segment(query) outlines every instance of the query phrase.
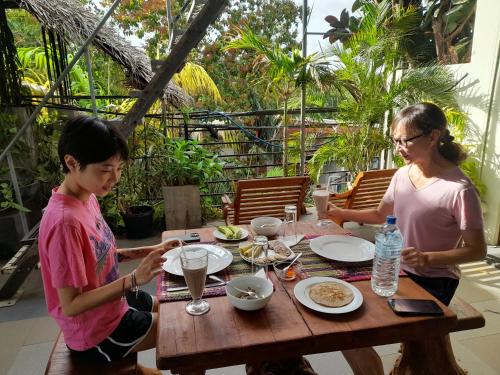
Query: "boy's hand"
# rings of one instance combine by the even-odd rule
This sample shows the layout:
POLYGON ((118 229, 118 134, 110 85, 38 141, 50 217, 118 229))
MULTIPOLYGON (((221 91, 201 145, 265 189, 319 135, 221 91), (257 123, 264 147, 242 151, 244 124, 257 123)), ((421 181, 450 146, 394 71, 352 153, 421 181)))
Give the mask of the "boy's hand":
POLYGON ((161 267, 163 260, 161 257, 165 250, 162 248, 153 251, 148 254, 141 262, 135 271, 136 279, 138 285, 144 285, 150 281, 158 274, 162 271, 161 267))
POLYGON ((181 246, 182 242, 180 240, 174 239, 169 239, 171 240, 167 240, 155 246, 155 250, 163 250, 163 252, 167 252, 167 251, 177 247, 181 246))

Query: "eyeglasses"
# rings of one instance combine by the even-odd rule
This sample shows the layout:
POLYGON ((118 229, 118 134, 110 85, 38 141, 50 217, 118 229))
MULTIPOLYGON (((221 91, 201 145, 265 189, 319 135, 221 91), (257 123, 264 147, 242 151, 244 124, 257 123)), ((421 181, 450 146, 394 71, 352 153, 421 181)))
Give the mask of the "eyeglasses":
POLYGON ((392 141, 395 147, 399 145, 403 147, 408 147, 408 145, 412 145, 414 140, 426 135, 426 133, 425 132, 418 135, 405 139, 396 139, 392 138, 392 141))

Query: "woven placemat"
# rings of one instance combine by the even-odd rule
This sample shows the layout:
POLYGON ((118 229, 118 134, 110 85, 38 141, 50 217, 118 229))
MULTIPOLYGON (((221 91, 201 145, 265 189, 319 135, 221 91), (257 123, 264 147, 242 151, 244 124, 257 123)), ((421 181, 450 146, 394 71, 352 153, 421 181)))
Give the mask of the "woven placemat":
MULTIPOLYGON (((371 278, 372 266, 371 262, 352 264, 337 262, 324 258, 314 253, 311 249, 308 241, 316 236, 309 234, 306 238, 292 248, 296 254, 302 252, 301 260, 302 266, 302 271, 298 276, 304 278, 316 276, 321 276, 332 277, 349 281, 369 280, 371 278)), ((192 299, 188 290, 173 292, 169 292, 168 289, 173 287, 184 286, 185 282, 183 277, 162 272, 158 278, 157 296, 160 302, 165 302, 179 300, 187 300, 192 299)), ((256 268, 252 268, 251 264, 243 260, 239 254, 238 244, 224 244, 216 243, 231 252, 233 256, 233 262, 225 269, 215 274, 226 281, 245 275, 250 275, 256 272, 256 268)), ((225 286, 218 287, 206 288, 204 291, 203 298, 225 295, 225 286)))
MULTIPOLYGON (((170 274, 164 271, 160 273, 158 278, 157 293, 158 300, 161 302, 165 302, 179 300, 187 300, 192 299, 188 290, 173 292, 168 291, 169 288, 177 287, 185 285, 184 277, 170 274)), ((238 244, 231 244, 211 243, 225 248, 233 254, 233 261, 226 269, 214 274, 227 282, 233 278, 255 273, 257 269, 247 262, 243 260, 239 254, 238 244)), ((217 287, 205 288, 203 295, 203 298, 225 295, 225 286, 217 287)))

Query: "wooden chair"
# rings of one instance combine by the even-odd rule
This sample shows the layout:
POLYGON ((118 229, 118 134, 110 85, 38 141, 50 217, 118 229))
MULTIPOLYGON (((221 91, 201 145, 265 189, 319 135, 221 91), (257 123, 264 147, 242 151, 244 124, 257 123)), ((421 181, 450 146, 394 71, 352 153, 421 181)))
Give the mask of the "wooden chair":
POLYGON ((112 362, 108 364, 104 364, 94 363, 72 356, 70 351, 66 345, 62 333, 60 333, 55 343, 45 370, 45 375, 131 375, 136 374, 137 368, 137 353, 131 353, 126 357, 112 362))
MULTIPOLYGON (((352 209, 370 209, 377 208, 390 183, 393 176, 397 169, 388 169, 386 170, 379 170, 360 172, 356 177, 352 187, 350 190, 343 193, 333 194, 330 195, 330 202, 341 208, 352 209)), ((335 221, 338 225, 343 226, 344 220, 339 219, 335 221)))
POLYGON ((285 205, 294 205, 298 207, 297 214, 297 220, 300 218, 301 210, 310 181, 309 176, 299 176, 297 177, 288 177, 239 180, 236 185, 235 196, 234 202, 232 202, 227 195, 222 197, 224 217, 227 224, 247 224, 254 218, 261 216, 270 216, 283 218, 285 205))

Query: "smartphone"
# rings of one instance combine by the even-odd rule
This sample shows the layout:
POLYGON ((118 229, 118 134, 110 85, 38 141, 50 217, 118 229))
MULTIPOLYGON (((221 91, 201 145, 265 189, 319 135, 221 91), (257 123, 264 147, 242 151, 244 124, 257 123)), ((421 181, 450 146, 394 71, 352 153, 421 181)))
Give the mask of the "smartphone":
POLYGON ((414 299, 388 299, 388 303, 390 307, 396 314, 401 315, 442 315, 445 313, 443 311, 436 302, 432 300, 414 299))
POLYGON ((179 236, 178 238, 182 241, 186 243, 199 242, 200 242, 200 236, 198 233, 194 232, 183 236, 179 236))

